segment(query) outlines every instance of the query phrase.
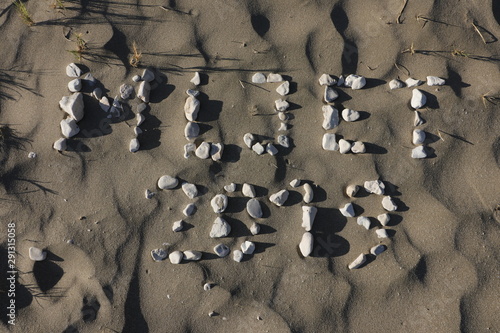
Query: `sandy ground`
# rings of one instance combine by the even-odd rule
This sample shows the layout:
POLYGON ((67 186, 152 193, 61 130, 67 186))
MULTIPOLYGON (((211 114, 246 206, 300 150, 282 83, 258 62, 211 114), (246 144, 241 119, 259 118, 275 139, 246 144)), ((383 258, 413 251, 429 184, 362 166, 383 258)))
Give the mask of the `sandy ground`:
POLYGON ((500 158, 500 70, 500 9, 497 1, 409 1, 400 16, 404 1, 389 0, 377 1, 188 1, 64 1, 65 10, 55 10, 49 0, 25 2, 36 24, 28 28, 8 0, 0 4, 0 122, 3 126, 0 166, 0 200, 2 259, 1 289, 6 289, 7 223, 16 222, 17 253, 16 326, 6 324, 7 293, 0 293, 3 332, 442 332, 499 332, 500 158), (134 84, 131 78, 150 66, 164 80, 151 92, 138 153, 128 152, 138 99, 127 101, 122 118, 110 120, 85 89, 85 116, 79 124, 81 132, 69 141, 69 150, 60 154, 51 147, 60 136, 59 122, 65 117, 57 102, 69 94, 65 67, 74 60, 77 33, 88 45, 77 62, 93 74, 108 97, 115 98, 122 83, 134 84), (250 84, 255 72, 280 73, 290 82, 288 134, 293 145, 274 156, 255 154, 243 144, 243 135, 249 131, 265 142, 275 142, 280 122, 273 109, 278 83, 250 84), (196 88, 190 81, 196 71, 201 73, 200 141, 225 143, 222 161, 183 158, 186 89, 196 88), (373 227, 367 231, 337 209, 352 201, 357 214, 373 218, 384 212, 380 196, 363 193, 351 199, 344 194, 347 185, 381 179, 399 206, 387 228, 391 237, 378 240, 373 227), (364 89, 339 88, 335 108, 363 111, 360 120, 326 131, 322 127, 323 88, 317 82, 323 72, 336 76, 356 73, 368 78, 364 89), (414 110, 410 106, 411 88, 389 90, 390 79, 425 78, 430 74, 446 79, 446 85, 439 87, 419 86, 429 99, 421 111, 431 157, 421 160, 411 159, 414 110), (303 188, 292 188, 288 183, 297 177, 313 185, 317 216, 313 227, 314 251, 310 257, 301 257, 297 248, 305 229, 301 228, 303 188), (229 236, 216 241, 208 236, 215 217, 209 201, 232 181, 240 186, 231 194, 227 211, 222 215, 233 228, 229 236), (325 132, 365 142, 368 153, 358 155, 324 151, 320 143, 325 132), (152 262, 150 251, 169 242, 169 250, 202 250, 202 261, 178 264, 152 262), (256 251, 239 263, 213 255, 213 246, 222 242, 235 251, 245 239, 256 243, 256 251), (179 189, 160 191, 155 183, 164 174, 198 185, 199 195, 191 200, 179 189), (265 216, 256 220, 247 215, 240 185, 246 182, 254 185, 265 216), (387 250, 358 270, 348 270, 348 264, 376 244, 386 244, 387 250), (288 189, 291 195, 284 207, 275 207, 267 198, 281 189, 288 189), (32 245, 48 251, 47 260, 35 263, 27 257, 32 245), (143 55, 138 69, 128 65, 134 41, 143 55), (182 219, 189 225, 186 231, 173 233, 172 222, 182 219), (198 207, 195 215, 185 218, 182 209, 192 201, 198 207), (262 225, 261 233, 252 237, 249 229, 254 220, 262 225), (144 197, 146 188, 157 193, 151 200, 144 197), (207 292, 202 288, 206 282, 215 286, 207 292), (63 37, 71 28, 70 41, 63 37))

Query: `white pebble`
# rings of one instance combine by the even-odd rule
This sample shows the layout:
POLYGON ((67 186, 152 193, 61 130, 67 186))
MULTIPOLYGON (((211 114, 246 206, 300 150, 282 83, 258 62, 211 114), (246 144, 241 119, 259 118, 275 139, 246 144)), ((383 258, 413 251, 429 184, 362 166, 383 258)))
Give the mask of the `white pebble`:
POLYGON ((324 105, 322 108, 323 115, 324 119, 322 125, 322 127, 326 130, 332 129, 338 126, 339 122, 339 114, 337 109, 330 105, 324 105))
POLYGON ((187 88, 186 93, 187 95, 195 98, 196 97, 201 93, 198 90, 188 89, 187 88))
POLYGON ((390 220, 390 215, 386 213, 385 213, 377 216, 377 220, 381 223, 382 226, 387 226, 390 220))
POLYGON ((271 195, 269 198, 270 201, 277 206, 282 206, 286 201, 288 199, 289 193, 287 190, 282 190, 278 192, 271 195))
POLYGON ((169 259, 172 264, 180 264, 183 258, 183 253, 179 251, 173 251, 173 252, 169 254, 169 259))
POLYGON ((357 224, 362 226, 366 229, 369 230, 371 223, 370 219, 366 217, 362 216, 361 216, 357 218, 357 224))
POLYGON ((155 194, 155 192, 153 192, 148 189, 146 189, 144 194, 146 199, 151 199, 155 194))
POLYGON ((61 120, 60 125, 61 131, 64 137, 69 138, 70 138, 76 135, 80 132, 80 129, 75 120, 70 118, 66 118, 66 119, 61 120))
POLYGON ((359 268, 366 262, 366 258, 365 254, 360 254, 354 261, 350 263, 348 267, 351 271, 353 269, 357 269, 359 268))
POLYGON ((140 126, 145 120, 145 116, 141 113, 137 113, 136 116, 137 127, 138 126, 140 126))
POLYGON ((209 283, 205 283, 203 287, 204 290, 207 291, 211 290, 212 288, 212 284, 209 283))
POLYGON ((38 248, 34 247, 30 247, 29 250, 29 258, 34 261, 42 261, 46 259, 46 256, 48 254, 44 251, 38 248))
POLYGON ((397 210, 397 206, 394 202, 392 198, 389 196, 385 196, 382 201, 382 205, 385 210, 390 211, 395 211, 397 210))
POLYGON ((222 218, 221 217, 217 217, 214 222, 211 229, 210 233, 210 237, 213 238, 219 238, 228 236, 231 230, 231 226, 222 218))
POLYGON ((141 81, 141 79, 142 79, 140 75, 135 75, 132 77, 132 81, 137 82, 141 81))
POLYGON ((210 144, 207 142, 202 142, 197 148, 195 151, 195 154, 198 158, 203 159, 208 159, 210 156, 210 144))
POLYGON ((411 101, 411 105, 414 109, 418 109, 423 107, 426 103, 426 97, 421 91, 417 89, 413 89, 411 101))
POLYGON ((201 259, 202 257, 202 253, 198 251, 190 250, 186 250, 188 251, 183 251, 183 260, 190 261, 197 261, 201 259))
POLYGON ((217 244, 213 249, 216 255, 220 257, 225 257, 229 254, 230 250, 229 247, 224 244, 217 244))
POLYGON ((143 71, 142 77, 142 81, 143 80, 147 82, 150 82, 154 80, 155 78, 154 72, 151 69, 147 68, 143 71))
POLYGON ((70 92, 78 92, 80 91, 82 87, 82 83, 80 79, 74 79, 69 82, 67 86, 70 92))
POLYGON ((149 101, 149 99, 151 88, 150 84, 146 81, 142 81, 139 86, 137 94, 137 97, 143 101, 143 102, 148 103, 149 101))
POLYGON ((53 147, 56 150, 61 152, 62 151, 66 151, 67 147, 67 142, 66 138, 60 138, 54 142, 53 147))
POLYGON ((287 131, 288 129, 288 127, 286 123, 282 122, 280 124, 280 128, 279 126, 278 131, 287 131))
POLYGON ((358 120, 360 117, 360 113, 357 111, 356 111, 349 109, 344 109, 342 112, 342 117, 345 121, 350 122, 352 122, 358 120))
POLYGON ((279 111, 278 116, 281 121, 286 121, 288 118, 287 114, 284 112, 280 112, 279 111))
POLYGON ((199 135, 200 129, 198 124, 193 122, 188 122, 185 127, 184 132, 185 137, 187 140, 191 140, 197 138, 199 135))
POLYGON ((102 97, 102 89, 98 87, 96 88, 92 91, 92 95, 95 99, 100 100, 102 97))
POLYGON ((311 254, 313 250, 314 240, 313 235, 309 232, 305 232, 302 237, 299 246, 300 251, 303 257, 307 257, 311 254))
POLYGON ((325 89, 323 98, 326 103, 331 103, 338 98, 339 95, 338 94, 336 90, 331 87, 326 86, 325 89))
POLYGON ((192 96, 188 96, 185 103, 184 108, 185 116, 188 121, 195 121, 197 118, 200 108, 200 104, 199 100, 192 96))
POLYGON ((277 138, 277 143, 283 147, 285 148, 289 148, 290 147, 289 138, 287 136, 283 135, 279 135, 277 138))
POLYGON ((269 143, 266 147, 266 151, 269 155, 273 156, 277 154, 278 152, 278 150, 273 144, 269 143))
POLYGON ((120 97, 125 100, 130 98, 133 96, 134 92, 134 88, 130 85, 126 84, 122 84, 119 89, 120 93, 120 97))
POLYGON ((376 232, 378 238, 387 238, 389 237, 387 233, 386 229, 377 229, 376 232))
POLYGON ((302 206, 302 222, 301 226, 307 231, 309 231, 312 229, 317 212, 317 208, 313 206, 302 206))
POLYGON ((335 84, 336 82, 336 80, 329 75, 327 74, 322 74, 318 81, 321 86, 331 86, 335 84))
POLYGON ((406 85, 403 82, 397 79, 394 79, 389 82, 389 86, 391 90, 403 88, 406 85))
POLYGON ((261 228, 259 224, 255 222, 254 221, 250 228, 250 231, 252 235, 256 235, 259 234, 260 230, 260 228, 261 228))
POLYGON ((99 105, 101 109, 105 112, 108 112, 111 106, 109 100, 106 96, 103 96, 99 101, 99 105))
POLYGON ((246 208, 247 212, 251 217, 256 218, 261 218, 263 214, 262 211, 262 209, 260 203, 257 199, 253 198, 247 202, 246 208))
POLYGON ((222 194, 217 194, 212 198, 211 202, 211 206, 214 212, 215 213, 219 214, 224 212, 227 207, 228 203, 228 199, 226 195, 222 194))
POLYGON ((411 78, 409 78, 405 81, 408 88, 410 88, 418 86, 422 84, 424 82, 419 80, 411 78))
POLYGON ((267 78, 267 82, 270 83, 282 82, 283 80, 282 76, 280 74, 270 73, 267 78))
POLYGON ((427 157, 427 153, 425 149, 425 146, 419 146, 413 149, 412 150, 411 157, 415 159, 422 159, 427 157))
POLYGON ((422 123, 426 123, 425 122, 421 117, 419 113, 420 112, 415 110, 414 126, 418 126, 424 124, 422 123))
POLYGON ((353 207, 352 203, 346 203, 344 207, 339 209, 342 215, 346 217, 354 217, 355 215, 354 207, 353 207))
POLYGON ((199 72, 195 72, 194 77, 189 81, 192 83, 197 86, 201 83, 201 80, 199 72))
POLYGON ((84 114, 84 107, 83 94, 78 92, 68 96, 63 96, 59 103, 60 108, 65 112, 73 119, 78 122, 83 118, 84 114))
POLYGON ((254 135, 250 133, 245 133, 243 137, 243 140, 245 144, 248 148, 252 148, 253 144, 253 143, 255 140, 255 139, 254 135))
POLYGON ((425 140, 426 136, 426 135, 424 131, 419 129, 415 129, 414 131, 413 129, 412 139, 412 143, 415 145, 423 144, 425 140))
POLYGON ((279 99, 275 101, 275 109, 280 112, 283 112, 287 110, 289 106, 289 103, 285 100, 279 99))
POLYGON ((257 142, 252 147, 252 149, 256 154, 261 155, 265 152, 265 148, 261 143, 257 142))
POLYGON ((358 185, 348 185, 346 188, 346 192, 347 196, 352 198, 353 197, 357 194, 360 188, 358 185))
POLYGON ((371 254, 377 256, 384 252, 387 249, 385 245, 380 244, 371 248, 370 251, 371 254))
POLYGON ((196 205, 193 203, 187 204, 183 211, 183 213, 186 217, 191 216, 193 215, 196 209, 196 205))
POLYGON ((175 221, 173 224, 172 228, 173 232, 178 232, 182 231, 182 230, 184 226, 184 221, 180 220, 179 221, 175 221))
POLYGON ((345 154, 349 152, 351 148, 351 143, 348 141, 344 139, 340 139, 339 142, 339 151, 341 154, 345 154))
POLYGON ((314 194, 312 186, 308 183, 305 183, 303 186, 305 192, 303 197, 303 201, 306 203, 310 203, 313 200, 314 194))
POLYGON ((138 127, 136 125, 133 130, 135 136, 137 137, 144 132, 138 127))
POLYGON ((250 184, 246 183, 245 182, 242 186, 242 194, 246 197, 255 198, 256 196, 256 194, 254 186, 250 184))
POLYGON ((347 87, 351 87, 351 89, 356 90, 363 88, 366 84, 366 80, 365 77, 358 75, 352 74, 346 77, 344 85, 347 87))
POLYGON ((290 85, 289 81, 286 81, 281 84, 277 89, 276 87, 276 92, 282 96, 286 96, 289 93, 290 89, 290 85))
POLYGON ((291 187, 296 188, 300 186, 301 184, 301 180, 297 179, 295 179, 291 181, 290 184, 291 187))
POLYGON ((164 175, 160 177, 157 183, 158 188, 163 189, 161 190, 170 189, 174 189, 178 184, 178 179, 175 177, 173 177, 168 175, 164 175))
POLYGON ((427 85, 430 86, 441 86, 445 84, 445 80, 441 78, 434 76, 427 76, 427 85))
POLYGON ((193 143, 189 143, 184 145, 184 158, 186 159, 190 157, 190 154, 196 150, 196 145, 193 143))
POLYGON ((151 251, 151 256, 155 262, 160 262, 167 258, 167 251, 163 249, 159 248, 160 249, 155 249, 151 251))
POLYGON ((241 262, 243 259, 243 252, 239 250, 234 250, 233 253, 233 260, 236 262, 241 262))
POLYGON ((183 192, 185 193, 188 198, 192 199, 198 195, 198 191, 196 185, 190 183, 184 182, 181 187, 182 187, 183 192))
POLYGON ((247 254, 250 255, 254 253, 255 249, 255 245, 253 242, 249 241, 245 241, 245 242, 241 244, 241 250, 243 254, 247 254))
POLYGON ((264 74, 262 73, 255 73, 252 77, 251 81, 253 82, 251 83, 261 84, 266 82, 266 78, 264 74))
POLYGON ((222 155, 224 150, 224 145, 221 143, 212 143, 210 147, 210 156, 213 161, 218 161, 222 159, 222 155))
POLYGON ((367 192, 379 195, 384 195, 385 185, 382 181, 378 180, 374 180, 372 181, 365 181, 364 183, 364 187, 367 192))
POLYGON ((323 135, 322 142, 322 148, 325 150, 330 151, 334 151, 339 150, 339 146, 337 142, 336 141, 336 135, 331 133, 326 133, 323 135))
POLYGON ((343 75, 341 75, 338 80, 337 82, 337 86, 340 87, 344 86, 345 82, 345 79, 343 75))
POLYGON ((231 193, 236 191, 236 184, 234 183, 230 183, 232 184, 226 185, 224 186, 224 190, 227 192, 231 193))
POLYGON ((66 75, 69 77, 78 77, 82 75, 83 73, 79 66, 74 63, 70 63, 66 68, 66 75))
POLYGON ((366 152, 366 148, 363 142, 359 141, 355 141, 351 148, 351 151, 356 154, 364 153, 366 152))

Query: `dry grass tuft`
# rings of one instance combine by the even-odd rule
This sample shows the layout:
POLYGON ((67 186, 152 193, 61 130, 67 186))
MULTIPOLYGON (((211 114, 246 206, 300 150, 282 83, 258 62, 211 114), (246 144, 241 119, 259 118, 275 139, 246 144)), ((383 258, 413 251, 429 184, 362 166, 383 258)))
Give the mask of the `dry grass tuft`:
POLYGON ((25 23, 26 25, 31 26, 35 25, 35 23, 31 16, 22 0, 17 0, 12 3, 15 5, 18 12, 21 17, 25 23))
POLYGON ((132 45, 133 54, 130 58, 129 62, 132 67, 138 67, 139 64, 142 57, 142 53, 138 50, 135 41, 134 41, 132 45))

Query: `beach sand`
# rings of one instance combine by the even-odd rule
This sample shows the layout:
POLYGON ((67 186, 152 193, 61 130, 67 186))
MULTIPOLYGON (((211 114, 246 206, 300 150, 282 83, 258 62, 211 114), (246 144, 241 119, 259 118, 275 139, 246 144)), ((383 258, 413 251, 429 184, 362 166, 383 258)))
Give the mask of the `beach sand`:
MULTIPOLYGON (((3 332, 418 332, 499 332, 500 180, 500 44, 499 7, 497 1, 408 1, 402 12, 404 1, 221 1, 64 1, 65 9, 53 9, 49 0, 25 2, 35 24, 26 26, 9 0, 0 5, 0 122, 3 126, 0 165, 0 214, 2 222, 2 274, 7 271, 7 223, 15 221, 18 280, 16 291, 16 326, 9 325, 5 319, 8 293, 0 293, 3 332), (164 80, 152 92, 139 139, 142 148, 134 154, 128 151, 138 99, 127 100, 122 118, 109 120, 89 91, 84 89, 85 117, 78 123, 81 133, 69 140, 69 150, 58 154, 51 146, 61 135, 59 124, 65 115, 57 105, 62 96, 69 96, 66 65, 76 61, 97 79, 106 96, 114 98, 123 82, 138 87, 131 79, 149 67, 164 80), (341 111, 345 108, 361 111, 361 120, 341 123, 327 132, 322 127, 323 90, 317 81, 324 72, 335 76, 357 74, 368 78, 364 89, 335 88, 341 96, 332 104, 341 111), (221 162, 183 156, 185 118, 183 110, 187 89, 199 89, 201 141, 224 143, 225 149, 221 162), (430 75, 446 79, 446 86, 418 86, 427 96, 427 105, 419 110, 426 123, 417 127, 427 132, 426 144, 432 153, 428 159, 411 159, 414 112, 410 105, 412 88, 389 90, 389 80, 413 78, 423 80, 430 75), (381 204, 382 196, 362 192, 352 199, 345 195, 345 186, 381 179, 399 207, 390 213, 389 238, 379 240, 374 230, 382 227, 373 219, 385 212, 381 204), (318 212, 313 227, 314 251, 304 259, 297 248, 302 236, 302 189, 288 185, 295 178, 311 183, 318 212), (273 108, 279 83, 251 84, 253 73, 279 73, 290 82, 288 132, 277 132, 280 122, 273 108), (227 238, 211 239, 209 234, 215 215, 209 201, 218 193, 228 194, 230 204, 222 215, 233 229, 227 238), (275 156, 256 154, 244 145, 243 134, 252 133, 264 143, 275 142, 278 135, 287 134, 292 145, 275 156), (323 134, 329 132, 349 140, 366 142, 366 154, 342 154, 321 149, 323 134), (174 265, 167 260, 154 263, 149 252, 168 243, 168 251, 200 250, 203 254, 202 260, 174 265), (246 239, 255 243, 257 251, 240 262, 214 256, 213 247, 222 242, 235 251, 246 239), (156 183, 163 174, 197 185, 200 195, 190 200, 180 189, 158 190, 156 183), (240 193, 242 183, 254 184, 264 217, 255 220, 244 211, 247 199, 240 193), (379 243, 388 249, 359 269, 348 270, 349 262, 379 243), (349 201, 355 205, 356 216, 372 217, 373 227, 368 231, 337 210, 349 201), (283 188, 291 192, 284 207, 274 206, 267 198, 283 188), (37 263, 27 257, 30 246, 47 250, 47 259, 37 263), (129 65, 133 42, 142 54, 138 69, 129 65), (88 45, 78 61, 68 50, 77 50, 77 35, 88 45), (182 218, 188 229, 174 234, 171 225, 182 218), (181 211, 191 202, 198 208, 194 215, 186 218, 181 211), (254 220, 261 225, 261 233, 254 236, 248 231, 254 220), (222 187, 233 182, 239 185, 235 193, 226 193, 222 187), (200 87, 189 83, 195 72, 202 74, 200 87), (156 193, 150 200, 144 197, 146 188, 156 193), (204 283, 214 284, 212 290, 204 291, 204 283)), ((2 291, 9 287, 1 274, 2 291)))

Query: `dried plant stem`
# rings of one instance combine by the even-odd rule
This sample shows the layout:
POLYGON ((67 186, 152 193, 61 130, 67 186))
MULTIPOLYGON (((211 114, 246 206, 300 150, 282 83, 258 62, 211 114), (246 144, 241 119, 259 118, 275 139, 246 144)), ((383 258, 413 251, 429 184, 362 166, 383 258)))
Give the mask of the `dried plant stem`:
POLYGON ((132 45, 133 54, 132 55, 130 58, 129 62, 132 67, 138 67, 139 64, 142 57, 142 53, 139 51, 135 42, 135 40, 132 45))
POLYGON ((15 5, 18 12, 21 17, 25 23, 26 24, 29 26, 33 26, 35 23, 31 17, 25 5, 22 0, 17 0, 12 3, 15 5))
POLYGON ((401 24, 401 17, 407 5, 408 1, 409 0, 404 0, 404 3, 402 8, 397 18, 397 23, 400 24, 401 24))
POLYGON ((472 24, 475 30, 479 35, 484 43, 485 44, 487 44, 487 42, 484 37, 482 33, 480 31, 477 25, 476 25, 473 21, 472 24))

